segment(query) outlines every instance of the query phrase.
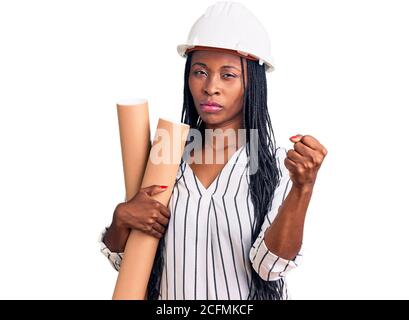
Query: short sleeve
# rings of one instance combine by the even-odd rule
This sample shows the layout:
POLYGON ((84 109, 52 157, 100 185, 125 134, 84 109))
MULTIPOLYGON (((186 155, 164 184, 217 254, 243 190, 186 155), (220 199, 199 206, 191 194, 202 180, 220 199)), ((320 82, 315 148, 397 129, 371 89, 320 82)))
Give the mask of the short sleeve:
POLYGON ((268 249, 264 240, 264 234, 265 232, 274 220, 280 207, 290 191, 292 184, 288 171, 284 164, 284 159, 286 158, 287 150, 281 147, 276 150, 276 159, 279 172, 279 184, 275 190, 270 211, 268 213, 265 217, 261 230, 258 237, 253 244, 250 251, 250 260, 254 269, 264 281, 273 281, 278 280, 286 275, 291 270, 298 266, 301 262, 302 256, 302 247, 298 254, 291 260, 284 259, 276 255, 268 249))
POLYGON ((108 247, 107 247, 103 241, 103 239, 108 228, 106 226, 103 231, 100 233, 99 240, 100 246, 100 250, 103 254, 108 259, 112 266, 116 271, 119 271, 120 267, 123 257, 124 253, 122 252, 111 252, 108 247))

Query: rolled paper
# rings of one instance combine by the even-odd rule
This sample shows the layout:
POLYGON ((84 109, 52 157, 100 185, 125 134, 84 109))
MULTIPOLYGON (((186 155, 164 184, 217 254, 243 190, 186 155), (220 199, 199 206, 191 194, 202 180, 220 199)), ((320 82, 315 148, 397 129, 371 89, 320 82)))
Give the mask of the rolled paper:
MULTIPOLYGON (((147 164, 141 187, 143 188, 153 185, 165 185, 169 187, 164 191, 152 197, 166 206, 169 202, 175 182, 181 158, 182 158, 185 145, 189 130, 189 126, 185 124, 177 124, 163 119, 159 119, 154 139, 147 164)), ((151 272, 159 240, 140 231, 136 230, 132 230, 127 241, 113 296, 114 300, 142 300, 146 298, 147 294, 147 287, 151 272)))
POLYGON ((148 102, 144 99, 137 99, 117 103, 117 110, 120 138, 123 166, 126 195, 126 200, 130 199, 139 191, 142 181, 149 155, 151 145, 150 138, 150 129, 148 107, 148 102))

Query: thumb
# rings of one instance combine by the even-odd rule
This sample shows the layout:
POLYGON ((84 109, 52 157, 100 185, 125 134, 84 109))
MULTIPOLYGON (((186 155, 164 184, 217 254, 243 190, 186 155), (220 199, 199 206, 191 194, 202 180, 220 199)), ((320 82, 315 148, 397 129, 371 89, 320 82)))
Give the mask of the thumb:
POLYGON ((155 185, 151 185, 151 186, 144 188, 141 189, 142 192, 146 192, 149 196, 154 196, 154 195, 162 192, 166 190, 167 190, 168 187, 166 186, 155 185))
POLYGON ((294 143, 298 142, 302 139, 303 135, 299 134, 296 135, 291 137, 290 136, 289 140, 294 143))

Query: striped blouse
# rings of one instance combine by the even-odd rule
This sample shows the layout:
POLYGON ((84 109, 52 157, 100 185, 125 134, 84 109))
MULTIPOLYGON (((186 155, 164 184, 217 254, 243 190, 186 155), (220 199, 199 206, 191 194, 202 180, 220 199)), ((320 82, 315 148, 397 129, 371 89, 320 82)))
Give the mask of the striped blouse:
MULTIPOLYGON (((273 281, 284 278, 284 299, 289 298, 285 277, 288 272, 300 264, 302 255, 300 251, 293 260, 286 260, 269 251, 264 240, 264 233, 276 216, 279 208, 288 194, 292 183, 284 163, 286 149, 279 147, 275 153, 280 174, 280 182, 274 193, 271 209, 266 216, 258 237, 252 244, 251 236, 254 219, 254 212, 249 189, 250 181, 245 144, 233 154, 219 174, 209 187, 205 188, 187 163, 183 161, 178 171, 177 178, 168 206, 171 214, 167 230, 164 236, 165 248, 164 266, 161 281, 160 299, 247 299, 252 285, 252 267, 264 281, 273 281)), ((119 270, 123 254, 110 251, 102 241, 104 231, 100 236, 101 251, 109 260, 115 269, 119 270)))

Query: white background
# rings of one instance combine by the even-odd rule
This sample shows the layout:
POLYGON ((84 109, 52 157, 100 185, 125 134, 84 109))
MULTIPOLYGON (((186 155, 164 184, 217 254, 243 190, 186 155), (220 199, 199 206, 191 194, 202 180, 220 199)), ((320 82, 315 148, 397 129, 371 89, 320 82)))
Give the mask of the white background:
MULTIPOLYGON (((111 220, 114 207, 124 199, 123 173, 115 102, 130 97, 147 97, 150 106, 151 126, 155 128, 158 116, 179 121, 182 107, 184 60, 176 53, 176 45, 185 41, 191 26, 213 1, 15 1, 0 2, 0 257, 0 299, 111 299, 117 274, 99 251, 98 238, 100 232, 111 220)), ((305 250, 304 263, 287 277, 293 299, 409 299, 409 259, 406 251, 409 240, 408 180, 407 111, 409 104, 409 22, 407 1, 323 1, 241 1, 258 17, 270 34, 276 70, 268 76, 269 107, 278 145, 291 148, 290 136, 298 133, 314 135, 330 152, 322 165, 308 212, 304 242, 305 250)))

